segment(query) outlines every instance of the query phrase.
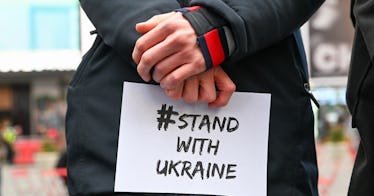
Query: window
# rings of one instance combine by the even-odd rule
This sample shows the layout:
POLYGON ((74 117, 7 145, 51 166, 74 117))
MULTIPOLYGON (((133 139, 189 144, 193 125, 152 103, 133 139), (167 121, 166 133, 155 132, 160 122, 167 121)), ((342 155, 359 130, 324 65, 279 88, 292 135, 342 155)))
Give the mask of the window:
POLYGON ((0 4, 0 22, 2 31, 0 31, 0 51, 11 50, 21 51, 38 50, 80 50, 79 38, 80 36, 79 29, 79 8, 78 1, 68 0, 57 0, 41 1, 31 0, 27 1, 15 0, 2 0, 0 4))

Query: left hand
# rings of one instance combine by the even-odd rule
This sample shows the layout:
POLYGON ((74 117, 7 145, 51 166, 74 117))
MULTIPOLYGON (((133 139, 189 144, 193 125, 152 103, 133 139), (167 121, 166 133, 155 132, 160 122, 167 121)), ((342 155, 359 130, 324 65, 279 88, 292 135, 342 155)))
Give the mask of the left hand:
POLYGON ((174 99, 182 99, 189 103, 197 103, 201 102, 204 103, 208 103, 208 107, 212 108, 225 106, 229 101, 232 95, 236 88, 235 84, 231 80, 221 67, 216 67, 207 71, 196 76, 193 76, 189 78, 183 83, 173 89, 169 89, 165 90, 166 94, 170 97, 174 99))
POLYGON ((165 89, 172 89, 182 85, 182 84, 186 79, 203 72, 206 70, 205 61, 201 50, 197 44, 197 36, 194 30, 188 21, 183 16, 180 12, 172 12, 165 14, 157 15, 145 22, 137 24, 136 29, 139 33, 145 33, 137 40, 132 56, 134 60, 138 65, 137 70, 143 80, 148 81, 152 78, 154 81, 159 82, 161 87, 165 89), (150 73, 152 68, 154 73, 150 73))

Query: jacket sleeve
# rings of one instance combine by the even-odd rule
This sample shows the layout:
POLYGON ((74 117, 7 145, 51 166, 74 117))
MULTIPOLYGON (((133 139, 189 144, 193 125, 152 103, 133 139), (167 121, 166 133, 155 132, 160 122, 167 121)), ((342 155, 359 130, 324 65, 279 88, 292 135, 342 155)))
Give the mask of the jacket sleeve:
POLYGON ((357 32, 357 30, 361 31, 364 40, 371 59, 374 59, 374 11, 373 13, 374 7, 374 1, 355 1, 354 5, 352 5, 353 7, 353 17, 355 20, 355 26, 357 32))
POLYGON ((97 34, 103 39, 104 43, 113 48, 118 54, 131 62, 134 67, 136 66, 131 57, 132 51, 136 41, 141 35, 136 32, 135 27, 136 23, 145 21, 155 15, 172 11, 181 7, 177 0, 104 0, 80 0, 81 6, 96 29, 97 34))
POLYGON ((238 60, 253 53, 269 46, 291 34, 306 22, 310 17, 320 6, 325 0, 240 0, 191 0, 191 6, 199 6, 203 7, 219 16, 228 23, 227 26, 230 27, 235 44, 235 50, 228 60, 230 62, 238 60))
POLYGON ((351 21, 353 25, 354 27, 355 25, 355 17, 353 13, 354 3, 355 5, 355 0, 351 0, 350 9, 350 15, 351 21))

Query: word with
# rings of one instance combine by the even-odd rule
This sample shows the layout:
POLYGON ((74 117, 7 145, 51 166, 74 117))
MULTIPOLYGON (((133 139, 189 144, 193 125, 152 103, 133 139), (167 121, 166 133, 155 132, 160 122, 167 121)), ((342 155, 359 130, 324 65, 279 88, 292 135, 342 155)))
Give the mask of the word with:
POLYGON ((189 137, 188 141, 184 141, 179 137, 178 136, 177 143, 177 152, 181 152, 182 150, 187 153, 187 152, 191 151, 193 155, 194 153, 195 155, 196 149, 199 153, 199 155, 202 155, 203 151, 206 151, 203 149, 207 148, 206 149, 207 154, 211 154, 212 151, 214 155, 218 155, 217 154, 219 147, 220 142, 218 139, 214 145, 212 139, 204 138, 195 138, 189 137))
POLYGON ((156 171, 158 175, 170 176, 174 174, 177 177, 183 177, 185 176, 191 179, 194 179, 200 177, 202 180, 211 178, 226 179, 236 179, 236 174, 235 176, 236 171, 235 169, 237 165, 235 164, 226 164, 208 163, 204 165, 200 160, 193 164, 189 161, 178 161, 174 162, 173 160, 169 161, 165 160, 161 168, 161 160, 158 160, 157 165, 156 171))

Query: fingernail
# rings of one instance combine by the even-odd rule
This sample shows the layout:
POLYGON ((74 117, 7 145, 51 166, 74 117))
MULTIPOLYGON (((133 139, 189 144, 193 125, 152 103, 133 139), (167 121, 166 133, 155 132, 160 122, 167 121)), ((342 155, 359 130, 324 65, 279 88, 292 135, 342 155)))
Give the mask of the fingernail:
POLYGON ((144 76, 143 80, 147 82, 151 81, 150 80, 150 79, 149 75, 145 76, 144 76))

